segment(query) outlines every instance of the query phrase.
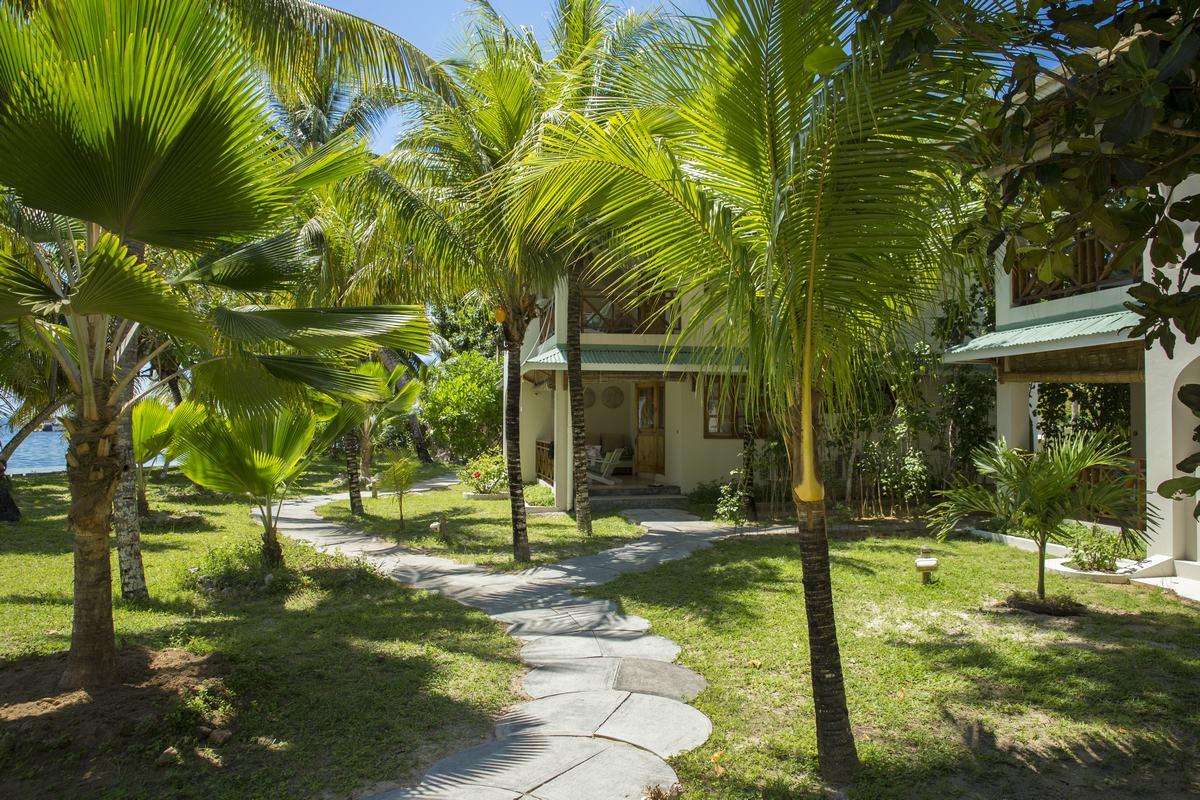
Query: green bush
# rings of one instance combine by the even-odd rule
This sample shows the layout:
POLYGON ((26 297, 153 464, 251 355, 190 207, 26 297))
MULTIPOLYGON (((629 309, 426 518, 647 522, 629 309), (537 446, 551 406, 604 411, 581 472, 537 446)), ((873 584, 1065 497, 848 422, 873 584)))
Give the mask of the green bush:
POLYGON ((719 497, 715 510, 714 516, 719 519, 725 520, 740 526, 744 521, 740 484, 740 481, 736 479, 732 482, 721 484, 719 497))
POLYGON ((1094 526, 1077 526, 1069 545, 1069 553, 1071 565, 1080 570, 1089 571, 1115 572, 1117 568, 1117 559, 1125 555, 1127 549, 1118 536, 1094 526))
POLYGON ((460 469, 458 474, 461 481, 470 487, 473 492, 484 494, 500 493, 504 491, 507 479, 507 468, 505 459, 499 450, 494 450, 474 457, 470 460, 460 469))
POLYGON ((500 387, 502 371, 499 363, 476 352, 465 352, 438 364, 431 368, 422 394, 418 413, 420 420, 429 430, 436 445, 449 453, 454 460, 466 461, 496 446, 500 439, 502 427, 502 403, 500 387))
POLYGON ((534 506, 542 506, 551 507, 555 505, 555 500, 554 493, 552 488, 540 483, 525 485, 524 493, 527 504, 534 506))
POLYGON ((724 486, 729 483, 725 480, 716 480, 699 483, 687 494, 690 504, 701 506, 714 506, 720 501, 724 486))

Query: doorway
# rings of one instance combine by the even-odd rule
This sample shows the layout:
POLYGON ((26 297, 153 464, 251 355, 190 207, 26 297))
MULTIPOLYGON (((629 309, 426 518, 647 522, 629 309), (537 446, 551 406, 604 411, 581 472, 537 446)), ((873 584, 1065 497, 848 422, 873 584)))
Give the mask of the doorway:
POLYGON ((665 437, 664 382, 640 383, 636 385, 636 398, 637 431, 635 445, 635 473, 640 474, 660 475, 665 473, 665 437))

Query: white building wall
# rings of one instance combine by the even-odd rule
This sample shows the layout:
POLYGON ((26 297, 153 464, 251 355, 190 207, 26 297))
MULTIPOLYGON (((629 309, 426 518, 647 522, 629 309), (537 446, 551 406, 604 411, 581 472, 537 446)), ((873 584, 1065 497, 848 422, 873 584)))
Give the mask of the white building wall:
POLYGON ((703 395, 699 388, 693 389, 691 381, 668 381, 666 385, 664 402, 666 411, 666 483, 679 486, 685 494, 701 483, 728 477, 730 470, 738 466, 742 443, 741 438, 713 439, 704 437, 704 411, 703 395))

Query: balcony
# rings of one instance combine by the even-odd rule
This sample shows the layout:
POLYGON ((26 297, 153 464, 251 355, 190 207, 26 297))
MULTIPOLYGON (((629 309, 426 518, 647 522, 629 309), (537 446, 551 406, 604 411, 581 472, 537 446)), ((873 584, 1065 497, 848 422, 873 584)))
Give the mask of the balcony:
POLYGON ((1089 232, 1080 232, 1070 250, 1074 271, 1073 276, 1069 279, 1046 282, 1041 280, 1033 269, 1022 268, 1019 263, 1011 272, 1011 305, 1017 307, 1044 301, 1069 297, 1134 283, 1135 276, 1131 268, 1112 269, 1109 251, 1089 232))
POLYGON ((592 283, 583 287, 581 294, 581 329, 583 333, 610 334, 666 334, 670 328, 670 322, 665 310, 673 295, 667 294, 650 301, 638 303, 632 302, 619 287, 592 283))

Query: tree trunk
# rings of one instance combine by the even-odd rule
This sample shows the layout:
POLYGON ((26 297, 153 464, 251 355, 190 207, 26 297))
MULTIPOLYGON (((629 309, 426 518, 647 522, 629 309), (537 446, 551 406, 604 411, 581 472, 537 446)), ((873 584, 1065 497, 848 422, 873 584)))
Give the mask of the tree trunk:
POLYGON ((261 549, 264 565, 269 569, 274 569, 282 566, 284 561, 281 544, 278 539, 276 523, 274 515, 274 505, 273 498, 267 497, 265 503, 261 508, 264 528, 262 536, 262 545, 261 549))
POLYGON ((1045 537, 1041 537, 1038 541, 1038 566, 1037 595, 1039 599, 1045 600, 1045 562, 1047 541, 1045 537))
POLYGON ((580 300, 581 290, 578 264, 572 264, 568 276, 566 359, 571 423, 572 427, 572 459, 576 529, 589 535, 593 532, 589 493, 584 396, 580 340, 581 317, 580 300))
POLYGON ((520 455, 520 417, 521 371, 520 356, 523 331, 514 330, 510 324, 505 324, 506 368, 506 379, 504 421, 505 450, 511 513, 514 561, 527 562, 532 560, 528 538, 526 513, 520 455))
POLYGON ((788 450, 791 463, 793 492, 797 515, 798 534, 810 652, 810 662, 819 768, 823 778, 835 784, 844 784, 852 778, 859 766, 846 698, 835 619, 825 508, 825 495, 816 457, 818 426, 815 394, 806 380, 791 421, 788 450))
POLYGON ((107 387, 96 384, 99 410, 96 419, 85 419, 77 414, 68 420, 69 442, 67 457, 67 478, 71 496, 68 517, 74 544, 74 599, 71 643, 66 671, 59 682, 62 689, 72 689, 102 686, 116 681, 116 655, 112 608, 109 538, 114 495, 122 473, 121 463, 115 441, 117 422, 115 414, 105 406, 107 387))
POLYGON ((746 519, 752 521, 758 521, 758 512, 755 494, 754 459, 755 439, 755 432, 752 425, 747 424, 743 436, 741 480, 742 481, 740 502, 742 516, 746 519))
POLYGON ((378 498, 378 488, 376 483, 373 479, 373 425, 369 422, 363 422, 361 431, 360 475, 367 479, 371 485, 371 498, 378 498))
POLYGON ((352 429, 343 434, 343 445, 345 452, 347 471, 350 509, 353 515, 360 516, 364 514, 364 510, 362 502, 360 482, 360 450, 359 431, 352 429))
MULTIPOLYGON (((149 598, 140 545, 140 517, 145 500, 138 468, 135 461, 132 418, 132 408, 119 415, 116 440, 121 472, 113 503, 113 513, 120 579, 121 595, 125 600, 143 600, 149 598)), ((138 358, 138 343, 136 339, 122 352, 117 374, 124 375, 135 366, 138 358)), ((126 403, 135 395, 132 381, 122 395, 121 402, 126 403)))

